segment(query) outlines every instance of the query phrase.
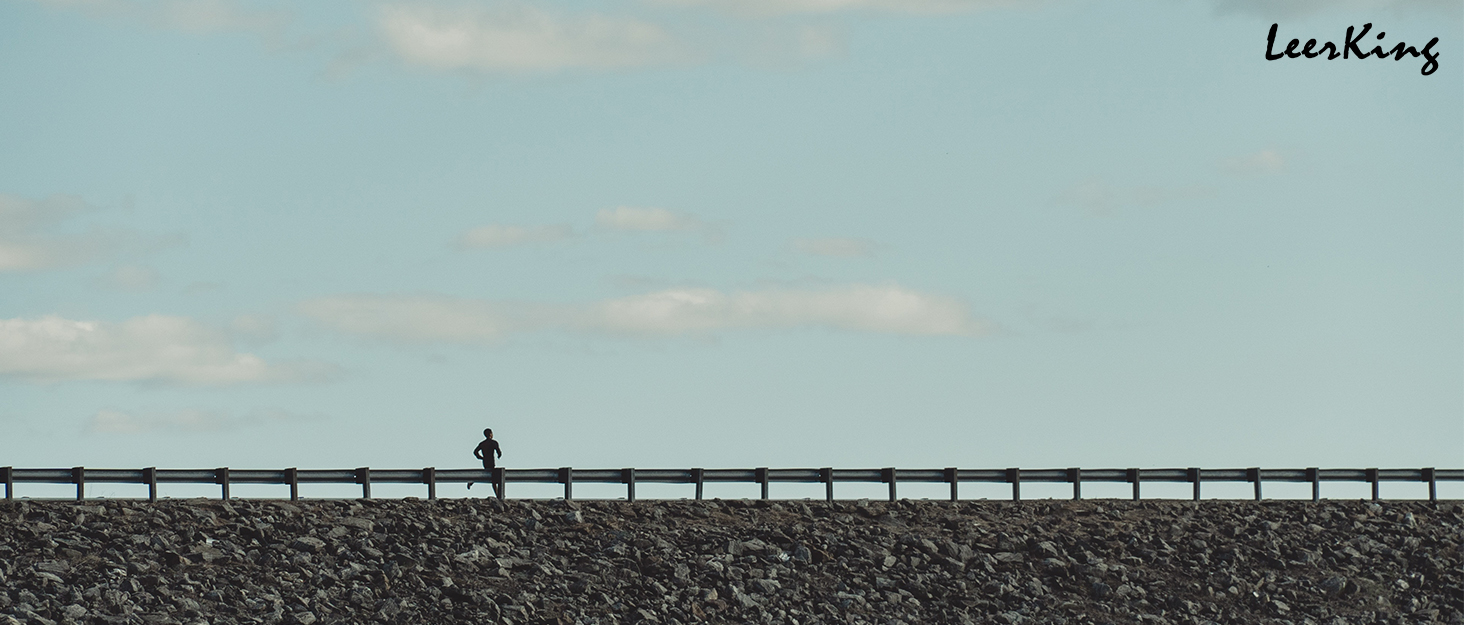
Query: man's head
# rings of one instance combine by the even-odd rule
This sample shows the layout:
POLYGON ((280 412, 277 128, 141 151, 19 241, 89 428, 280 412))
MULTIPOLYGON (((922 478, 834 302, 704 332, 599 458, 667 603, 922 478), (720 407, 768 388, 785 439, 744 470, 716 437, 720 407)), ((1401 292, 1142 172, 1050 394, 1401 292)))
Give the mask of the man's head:
POLYGON ((493 433, 491 429, 485 429, 483 432, 485 438, 492 439, 493 437, 493 433))

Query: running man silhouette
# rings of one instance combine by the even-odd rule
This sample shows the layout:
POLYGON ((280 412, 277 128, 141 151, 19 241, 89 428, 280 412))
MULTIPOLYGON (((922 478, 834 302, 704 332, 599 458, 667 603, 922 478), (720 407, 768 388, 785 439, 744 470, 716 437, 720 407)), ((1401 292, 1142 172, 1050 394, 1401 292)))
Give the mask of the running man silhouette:
MULTIPOLYGON (((495 457, 501 457, 501 449, 499 443, 493 439, 493 433, 491 429, 485 429, 483 433, 485 438, 474 450, 474 456, 482 460, 483 468, 491 473, 495 467, 495 457)), ((492 481, 495 497, 501 497, 500 487, 496 481, 492 481)), ((473 485, 470 481, 468 489, 473 485)))

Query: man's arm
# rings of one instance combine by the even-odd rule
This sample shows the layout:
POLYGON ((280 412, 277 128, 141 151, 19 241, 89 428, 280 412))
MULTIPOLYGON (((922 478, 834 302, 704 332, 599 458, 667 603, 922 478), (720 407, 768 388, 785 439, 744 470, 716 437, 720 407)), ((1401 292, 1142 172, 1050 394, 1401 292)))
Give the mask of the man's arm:
POLYGON ((475 458, 480 459, 480 460, 484 458, 482 451, 482 444, 480 443, 473 451, 475 458))
POLYGON ((501 446, 495 441, 494 447, 494 451, 496 452, 498 458, 501 458, 502 454, 501 450, 501 446))

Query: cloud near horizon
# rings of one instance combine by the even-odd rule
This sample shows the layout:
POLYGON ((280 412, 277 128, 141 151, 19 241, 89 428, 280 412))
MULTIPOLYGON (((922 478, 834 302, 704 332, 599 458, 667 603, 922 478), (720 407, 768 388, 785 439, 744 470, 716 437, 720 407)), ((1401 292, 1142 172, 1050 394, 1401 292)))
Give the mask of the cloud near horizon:
POLYGON ((32 0, 39 4, 57 9, 76 11, 94 18, 114 19, 139 23, 155 29, 197 34, 228 32, 250 33, 271 41, 279 41, 294 17, 285 11, 259 10, 250 4, 223 0, 32 0))
POLYGON ((39 201, 0 193, 0 273, 34 271, 83 265, 124 256, 145 254, 180 242, 182 237, 149 237, 128 229, 94 227, 77 234, 57 233, 57 227, 67 220, 95 209, 78 196, 57 193, 39 201))
POLYGON ((1092 177, 1068 188, 1056 198, 1056 202, 1081 207, 1094 216, 1110 216, 1119 208, 1135 206, 1150 206, 1213 197, 1217 192, 1212 188, 1200 185, 1190 185, 1175 187, 1164 187, 1149 185, 1125 187, 1113 185, 1098 177, 1092 177))
POLYGON ((0 376, 35 382, 77 381, 81 380, 198 385, 226 385, 246 383, 314 381, 324 379, 334 372, 334 366, 312 362, 269 363, 255 355, 235 351, 229 334, 185 317, 154 315, 133 318, 123 322, 79 321, 51 315, 33 319, 0 319, 0 376))
POLYGON ((1385 11, 1398 15, 1419 12, 1432 12, 1454 17, 1464 13, 1464 4, 1456 0, 1210 0, 1216 15, 1245 14, 1267 19, 1294 18, 1321 14, 1352 11, 1370 13, 1385 11))
POLYGON ((379 8, 376 20, 379 31, 390 49, 405 62, 441 70, 469 70, 487 72, 542 72, 581 68, 610 69, 677 64, 692 61, 695 55, 660 26, 635 19, 588 13, 570 13, 546 10, 522 3, 502 3, 490 6, 425 3, 391 3, 379 8))
POLYGON ((859 238, 833 238, 796 239, 793 243, 794 248, 805 253, 820 256, 849 258, 873 256, 878 246, 872 240, 859 238))
POLYGON ((299 423, 325 420, 321 415, 303 415, 280 410, 262 410, 238 415, 221 411, 188 409, 163 412, 137 413, 108 409, 98 411, 83 427, 86 432, 94 434, 139 434, 157 432, 173 432, 192 433, 219 432, 276 423, 299 423))
POLYGON ((574 236, 573 228, 567 225, 553 225, 523 226, 499 224, 490 224, 469 230, 461 235, 454 244, 461 249, 486 249, 511 247, 564 240, 574 236))
POLYGON ((677 288, 574 305, 484 301, 435 295, 340 295, 303 302, 301 312, 328 326, 349 334, 406 343, 491 343, 517 333, 550 330, 602 336, 653 338, 711 334, 719 331, 814 327, 887 334, 938 336, 979 336, 989 331, 993 324, 971 316, 968 306, 952 297, 917 292, 894 285, 855 285, 815 290, 775 289, 729 292, 705 288, 677 288))
POLYGON ((1266 149, 1258 152, 1224 160, 1221 164, 1221 169, 1230 174, 1238 176, 1256 176, 1281 173, 1287 169, 1287 161, 1279 151, 1272 149, 1266 149))
POLYGON ((950 14, 1020 6, 1024 3, 1017 0, 653 0, 657 5, 693 8, 707 7, 735 14, 755 16, 769 16, 803 14, 829 14, 855 11, 918 14, 950 14))

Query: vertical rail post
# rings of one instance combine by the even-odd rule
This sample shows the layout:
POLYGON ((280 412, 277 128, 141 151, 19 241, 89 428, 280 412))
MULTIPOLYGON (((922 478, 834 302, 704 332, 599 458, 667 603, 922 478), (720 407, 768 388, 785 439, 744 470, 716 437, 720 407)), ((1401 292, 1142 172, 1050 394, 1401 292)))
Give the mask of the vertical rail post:
POLYGON ((0 478, 3 478, 5 489, 5 499, 10 500, 14 499, 13 492, 13 468, 8 466, 4 467, 0 467, 0 478))
POLYGON ((1201 501, 1201 469, 1197 467, 1192 467, 1187 469, 1187 475, 1188 479, 1193 485, 1193 501, 1201 501))
POLYGON ((834 484, 833 469, 830 467, 820 468, 820 476, 825 485, 826 495, 826 501, 830 502, 834 502, 834 484))
POLYGON ((1140 469, 1136 468, 1129 468, 1127 471, 1127 480, 1132 483, 1132 499, 1135 501, 1140 501, 1141 479, 1140 469))
POLYGON ((362 485, 362 499, 371 499, 371 486, 370 471, 369 467, 361 467, 356 469, 356 482, 362 485))
POLYGON ((423 469, 423 481, 427 486, 428 500, 436 500, 436 474, 435 467, 427 467, 423 469))
POLYGON ((564 485, 564 500, 567 502, 572 500, 573 472, 571 467, 563 467, 559 469, 560 475, 560 480, 564 485))
POLYGON ((230 476, 228 467, 221 467, 215 469, 215 482, 221 485, 221 498, 226 501, 230 498, 230 476))
POLYGON ((635 502, 635 468, 624 468, 622 471, 622 480, 627 486, 627 502, 635 502))
POLYGON ((1073 500, 1081 500, 1081 468, 1068 468, 1068 479, 1073 485, 1073 500))
POLYGON ((1007 468, 1007 479, 1012 485, 1012 497, 1013 501, 1020 501, 1020 488, 1021 480, 1020 475, 1021 471, 1020 468, 1007 468))
POLYGON ((74 467, 72 470, 72 479, 76 486, 76 500, 80 501, 84 498, 85 482, 85 467, 74 467))
POLYGON ((504 500, 506 496, 506 473, 504 467, 493 467, 491 475, 492 484, 496 486, 495 490, 498 500, 504 500))
POLYGON ((882 476, 882 480, 888 483, 888 489, 889 501, 893 502, 897 500, 897 486, 896 469, 892 467, 881 469, 882 476))
POLYGON ((1306 476, 1312 487, 1312 502, 1320 502, 1320 487, 1319 468, 1316 467, 1306 468, 1306 476))
POLYGON ((959 482, 958 475, 958 469, 954 467, 949 467, 944 470, 946 480, 950 485, 950 501, 955 502, 959 500, 958 487, 959 482))
MULTIPOLYGON (((1431 467, 1422 469, 1422 480, 1428 483, 1429 491, 1429 500, 1432 502, 1437 502, 1437 488, 1436 469, 1431 467)), ((7 494, 9 492, 7 488, 7 494)))
POLYGON ((755 478, 761 487, 761 499, 765 500, 769 499, 769 491, 768 468, 766 467, 755 468, 755 478))
POLYGON ((155 467, 143 468, 143 480, 149 489, 149 502, 156 502, 158 498, 158 490, 157 471, 155 467))
POLYGON ((704 468, 691 468, 692 478, 695 484, 695 500, 702 500, 704 492, 704 468))
POLYGON ((1369 468, 1365 470, 1366 479, 1371 485, 1371 498, 1374 502, 1380 499, 1379 479, 1378 470, 1377 468, 1369 468))
POLYGON ((1254 486, 1254 498, 1257 502, 1262 500, 1262 482, 1260 472, 1260 468, 1256 467, 1247 469, 1247 480, 1253 482, 1254 486))
POLYGON ((296 501, 299 499, 298 478, 298 469, 293 467, 285 469, 285 479, 290 488, 290 501, 296 501))

